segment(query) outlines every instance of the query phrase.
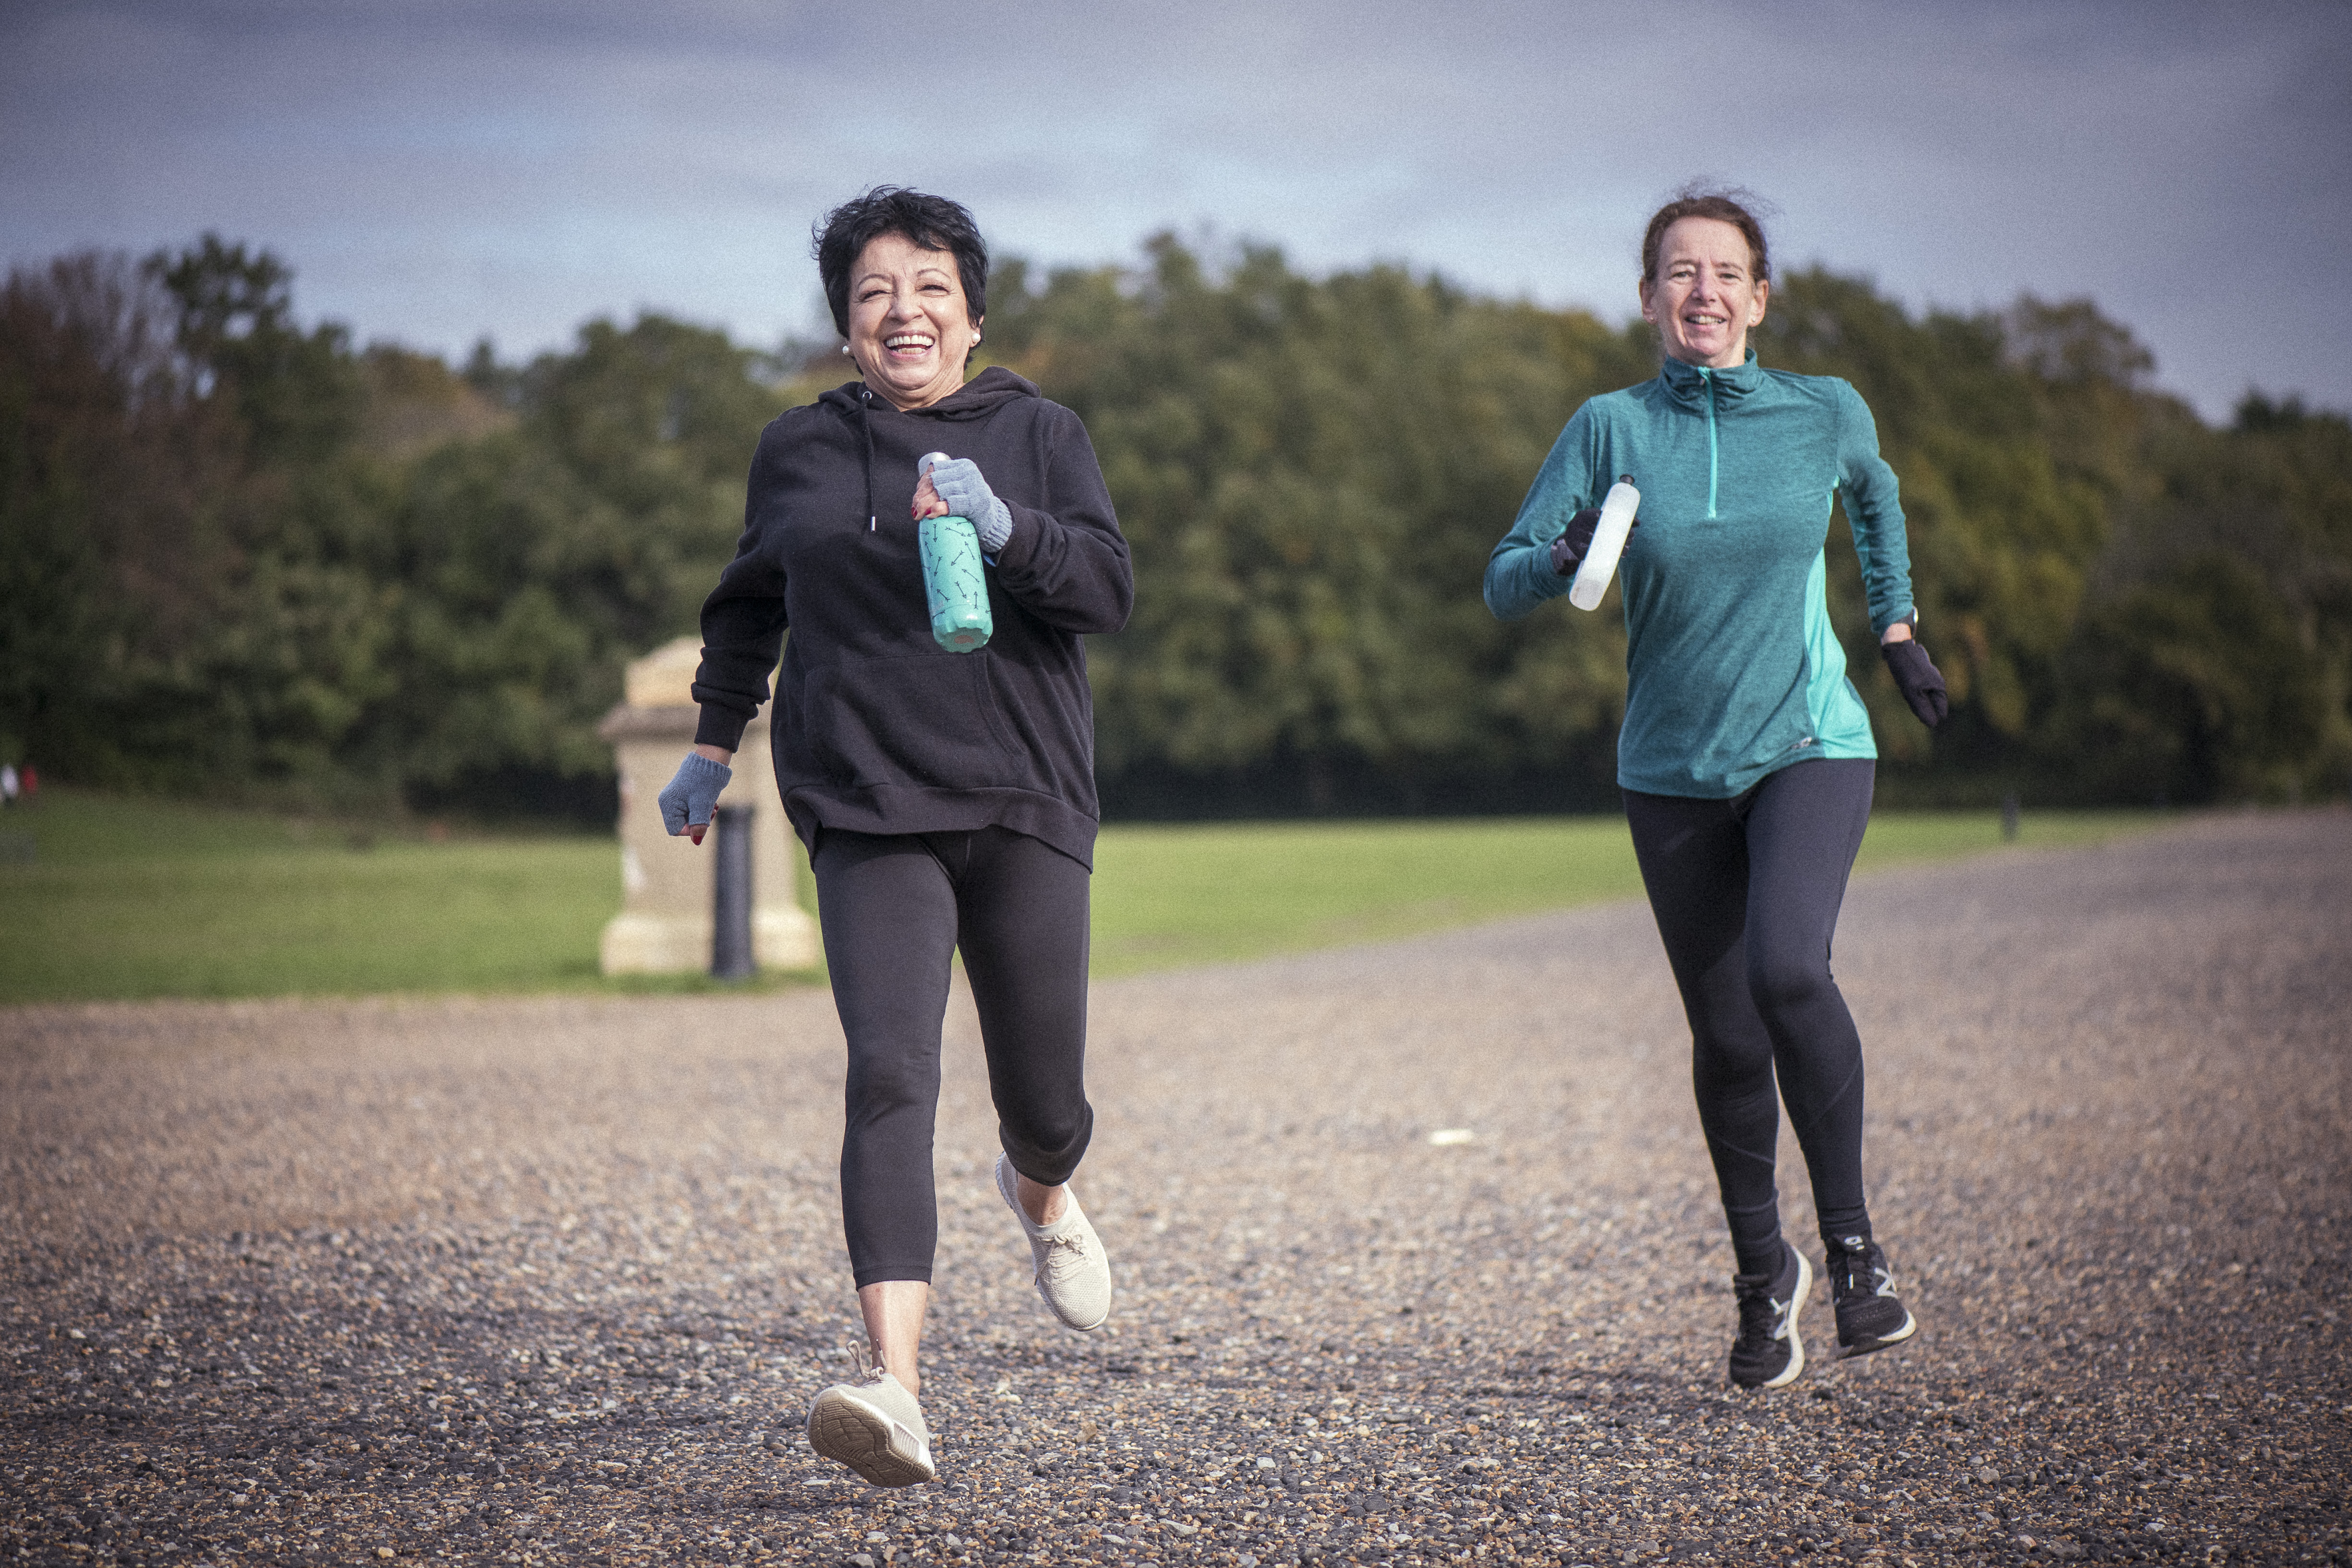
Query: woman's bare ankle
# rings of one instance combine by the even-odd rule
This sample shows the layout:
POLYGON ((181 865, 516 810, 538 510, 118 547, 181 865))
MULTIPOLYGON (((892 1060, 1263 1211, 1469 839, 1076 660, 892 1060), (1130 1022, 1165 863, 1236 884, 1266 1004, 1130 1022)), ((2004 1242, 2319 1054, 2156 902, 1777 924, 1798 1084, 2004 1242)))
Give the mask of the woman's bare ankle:
POLYGON ((1015 1172, 1017 1189, 1022 1209, 1034 1225, 1049 1226, 1056 1222, 1067 1212, 1067 1185, 1046 1186, 1015 1172))
POLYGON ((919 1382, 918 1361, 922 1323, 930 1289, 926 1281, 892 1280, 860 1287, 858 1296, 873 1362, 890 1373, 911 1393, 919 1392, 919 1382))

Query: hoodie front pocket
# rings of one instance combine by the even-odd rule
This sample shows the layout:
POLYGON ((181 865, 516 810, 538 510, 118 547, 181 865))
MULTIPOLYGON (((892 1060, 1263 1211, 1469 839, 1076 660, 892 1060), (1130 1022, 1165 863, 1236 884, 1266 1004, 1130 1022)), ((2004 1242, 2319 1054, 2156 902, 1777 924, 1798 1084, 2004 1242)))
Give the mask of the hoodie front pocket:
POLYGON ((984 656, 939 654, 844 660, 809 672, 804 710, 793 716, 819 768, 835 783, 856 788, 893 785, 950 789, 1019 787, 1030 771, 1006 744, 992 710, 997 700, 984 678, 984 656))

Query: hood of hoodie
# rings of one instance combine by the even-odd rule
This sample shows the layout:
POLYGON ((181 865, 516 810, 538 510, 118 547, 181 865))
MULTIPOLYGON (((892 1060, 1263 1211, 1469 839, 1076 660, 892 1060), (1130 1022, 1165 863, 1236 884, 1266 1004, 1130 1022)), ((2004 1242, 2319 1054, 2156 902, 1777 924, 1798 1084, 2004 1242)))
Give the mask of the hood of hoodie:
POLYGON ((821 394, 818 403, 848 413, 901 413, 909 417, 957 420, 979 417, 1014 399, 1040 397, 1040 390, 1026 379, 999 365, 986 368, 954 393, 931 405, 910 410, 896 410, 887 400, 870 393, 862 380, 847 383, 821 394))
POLYGON ((864 446, 866 504, 869 528, 876 526, 873 421, 877 415, 952 423, 982 417, 1013 401, 1042 396, 1035 384, 1001 366, 991 366, 950 395, 920 408, 901 411, 870 391, 862 380, 844 384, 819 395, 818 405, 857 423, 864 446))
POLYGON ((1660 379, 1677 403, 1694 409, 1705 410, 1708 402, 1708 384, 1712 381, 1717 404, 1726 407, 1761 387, 1768 378, 1751 346, 1740 366, 1719 368, 1699 367, 1668 356, 1662 361, 1660 379))

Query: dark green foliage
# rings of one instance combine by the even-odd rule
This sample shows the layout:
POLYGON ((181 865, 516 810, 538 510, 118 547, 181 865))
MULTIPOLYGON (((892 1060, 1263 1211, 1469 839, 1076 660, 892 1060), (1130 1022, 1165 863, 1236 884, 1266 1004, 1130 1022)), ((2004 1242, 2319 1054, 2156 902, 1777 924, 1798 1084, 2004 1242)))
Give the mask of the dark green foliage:
MULTIPOLYGON (((0 296, 0 749, 66 780, 590 818, 609 810, 610 755, 593 733, 630 658, 685 632, 739 533, 744 472, 761 425, 818 382, 778 384, 775 364, 714 332, 658 317, 587 325, 570 352, 509 365, 483 344, 464 366, 295 321, 286 265, 211 236, 174 257, 77 256, 12 274, 0 296)), ((1481 603, 1482 568, 1555 435, 1581 399, 1654 374, 1647 331, 1487 298, 1389 266, 1309 279, 1269 248, 1244 248, 1220 268, 1163 236, 1139 267, 1033 274, 1016 259, 992 279, 988 351, 1086 417, 1136 553, 1139 601, 1129 630, 1090 645, 1106 802, 1141 815, 1605 806, 1624 679, 1622 621, 1553 609, 1505 626, 1481 603)), ((1832 609, 1880 734, 1890 793, 2184 803, 2340 791, 2352 761, 2352 428, 2343 417, 2250 395, 2227 431, 2147 387, 2147 353, 2084 300, 1916 319, 1864 282, 1815 269, 1782 279, 1759 345, 1767 363, 1852 378, 1870 403, 1904 488, 1925 637, 1952 682, 1954 720, 1933 738, 1908 716, 1873 649, 1850 548, 1832 540, 1832 609)), ((824 382, 848 374, 829 353, 810 362, 824 382)))
MULTIPOLYGON (((1556 609, 1499 626, 1477 598, 1482 565, 1560 426, 1582 399, 1654 374, 1646 331, 1487 300, 1389 268, 1307 280, 1269 250, 1245 249, 1221 277, 1164 237, 1142 272, 1066 271, 1037 289, 1016 262, 996 281, 991 345, 1087 417, 1137 553, 1139 595, 1131 629, 1093 650, 1106 800, 1140 811, 1491 808, 1607 805, 1623 679, 1622 623, 1556 609)), ((1863 282, 1815 269, 1783 278, 1758 347, 1768 364, 1851 378, 1871 405, 1904 489, 1924 633, 1953 685, 1955 719, 1934 737, 1912 719, 1876 656, 1842 519, 1832 546, 1832 608, 1878 731, 1892 791, 1992 798, 2015 786, 2044 800, 2199 800, 2337 791, 2352 761, 2347 571, 2352 563, 2352 463, 2341 419, 2250 399, 2234 433, 2208 430, 2185 405, 2144 388, 2150 356, 2086 301, 2023 301, 2001 315, 1913 317, 1863 282), (2252 573, 2194 616, 2150 612, 2194 552, 2219 552, 2252 573)))
POLYGON ((1135 553, 1139 593, 1129 630, 1089 650, 1097 703, 1098 756, 1111 798, 1134 797, 1171 767, 1192 786, 1260 777, 1242 793, 1292 810, 1463 798, 1465 780, 1507 778, 1534 769, 1591 783, 1605 759, 1622 686, 1622 629, 1614 620, 1546 616, 1508 626, 1494 621, 1478 595, 1486 558, 1552 441, 1582 396, 1646 374, 1645 350, 1586 316, 1486 301, 1389 267, 1315 282, 1290 272, 1276 251, 1247 248, 1226 275, 1212 279, 1186 248, 1165 236, 1150 245, 1149 273, 1063 272, 1035 292, 1017 264, 992 283, 991 346, 1086 417, 1135 553))
POLYGON ((2223 550, 2212 549, 2182 559, 2090 609, 2073 660, 2069 720, 2079 739, 2089 786, 2100 795, 2199 801, 2292 784, 2296 769, 2327 739, 2327 695, 2324 675, 2290 608, 2252 564, 2223 550))
POLYGON ((1954 719, 1935 737, 1909 721, 1871 648, 1851 555, 1832 550, 1833 607, 1899 792, 1907 778, 1946 796, 2023 785, 2044 800, 2183 803, 2340 794, 2352 759, 2352 426, 2250 395, 2232 431, 2210 430, 2181 403, 2145 388, 2151 356, 2087 301, 2022 301, 2001 316, 1908 318, 1862 283, 1813 271, 1786 279, 1759 342, 1768 363, 1851 378, 1875 411, 1885 452, 1902 477, 1923 635, 1952 683, 1954 719))
POLYGON ((610 753, 593 726, 619 698, 621 665, 652 647, 694 628, 694 615, 740 533, 743 477, 759 432, 782 402, 750 375, 754 358, 716 332, 648 316, 625 331, 599 321, 583 329, 576 353, 541 358, 520 377, 518 425, 478 441, 447 443, 416 460, 386 534, 385 574, 407 585, 398 627, 401 660, 414 677, 382 713, 373 743, 419 799, 515 807, 514 790, 610 773, 610 753))
POLYGON ((249 458, 258 467, 299 472, 329 465, 354 434, 363 391, 344 326, 328 322, 305 334, 292 320, 291 270, 267 251, 248 255, 244 244, 225 245, 217 235, 206 234, 196 247, 174 258, 156 256, 142 269, 159 279, 177 305, 176 344, 199 392, 219 396, 243 426, 249 458))
POLYGON ((295 328, 284 265, 212 237, 175 258, 75 257, 11 279, 0 301, 0 742, 63 779, 327 801, 600 816, 609 811, 611 760, 593 726, 618 696, 625 660, 693 626, 694 612, 740 531, 741 476, 759 430, 782 400, 751 374, 761 360, 713 331, 647 316, 627 329, 591 322, 574 351, 508 372, 478 361, 468 380, 434 359, 383 345, 354 353, 341 327, 295 328))
POLYGON ((2072 660, 2054 741, 2079 729, 2092 787, 2109 798, 2292 798, 2307 792, 2337 793, 2352 763, 2352 423, 2250 396, 2229 433, 2176 421, 2164 429, 2167 460, 2153 468, 2126 530, 2101 560, 2068 651, 2072 660))
POLYGON ((12 274, 0 293, 0 743, 63 776, 124 783, 162 766, 182 784, 205 770, 213 737, 189 717, 237 574, 237 431, 232 418, 193 389, 191 368, 174 351, 175 309, 152 272, 121 258, 81 255, 12 274))

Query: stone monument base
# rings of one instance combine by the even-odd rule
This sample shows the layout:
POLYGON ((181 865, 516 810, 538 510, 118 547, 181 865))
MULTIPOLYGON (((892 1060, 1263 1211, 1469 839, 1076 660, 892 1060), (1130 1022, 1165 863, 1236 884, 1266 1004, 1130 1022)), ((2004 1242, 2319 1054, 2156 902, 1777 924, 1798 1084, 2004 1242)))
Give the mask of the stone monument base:
MULTIPOLYGON (((625 701, 608 714, 599 732, 615 747, 620 800, 618 825, 623 908, 605 928, 600 942, 601 969, 605 974, 709 973, 712 958, 715 841, 698 847, 667 833, 656 798, 693 741, 699 715, 690 688, 700 653, 698 640, 683 637, 627 666, 625 701)), ((752 956, 759 966, 805 970, 820 962, 817 923, 796 901, 804 854, 782 810, 770 762, 768 716, 761 714, 746 729, 719 805, 751 809, 752 956)))
MULTIPOLYGON (((708 972, 712 961, 713 921, 708 916, 700 917, 623 913, 607 923, 600 939, 600 969, 605 974, 650 974, 708 972)), ((810 968, 817 959, 811 943, 811 921, 801 911, 757 910, 752 921, 753 956, 761 968, 810 968)))

